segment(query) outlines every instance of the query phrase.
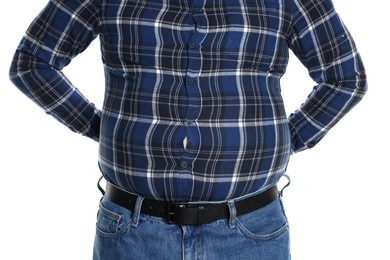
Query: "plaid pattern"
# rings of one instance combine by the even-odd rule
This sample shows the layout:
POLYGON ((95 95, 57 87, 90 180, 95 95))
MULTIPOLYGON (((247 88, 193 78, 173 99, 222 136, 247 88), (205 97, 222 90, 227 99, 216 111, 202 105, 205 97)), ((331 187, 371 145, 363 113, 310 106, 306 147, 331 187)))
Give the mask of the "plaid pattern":
POLYGON ((31 24, 15 55, 10 74, 12 81, 29 97, 71 129, 99 141, 100 145, 99 165, 104 176, 110 181, 126 190, 152 198, 171 201, 224 200, 264 190, 277 182, 285 172, 290 154, 314 146, 362 97, 366 90, 364 68, 351 36, 335 11, 331 0, 137 0, 52 0, 31 24), (61 73, 61 69, 86 48, 96 36, 100 37, 106 80, 105 98, 102 111, 98 111, 61 73), (286 69, 290 48, 308 69, 317 86, 299 109, 288 117, 285 113, 279 82, 286 69), (185 138, 189 141, 187 147, 182 146, 185 138))

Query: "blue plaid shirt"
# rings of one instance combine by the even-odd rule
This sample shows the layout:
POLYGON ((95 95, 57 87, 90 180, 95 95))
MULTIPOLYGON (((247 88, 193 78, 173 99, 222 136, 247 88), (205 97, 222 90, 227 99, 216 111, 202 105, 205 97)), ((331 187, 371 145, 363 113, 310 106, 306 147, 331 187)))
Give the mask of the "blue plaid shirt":
POLYGON ((29 27, 18 48, 11 66, 10 76, 15 85, 30 98, 72 130, 99 141, 99 165, 106 179, 128 191, 159 200, 177 201, 224 200, 262 191, 276 183, 285 172, 290 154, 312 147, 361 99, 366 90, 366 77, 361 60, 350 34, 335 11, 331 0, 151 0, 51 0, 29 27), (101 112, 73 86, 61 71, 73 58, 84 50, 99 35, 102 57, 105 70, 106 86, 104 103, 101 112), (286 69, 290 48, 307 68, 317 85, 299 109, 287 117, 285 111, 279 82, 286 69))

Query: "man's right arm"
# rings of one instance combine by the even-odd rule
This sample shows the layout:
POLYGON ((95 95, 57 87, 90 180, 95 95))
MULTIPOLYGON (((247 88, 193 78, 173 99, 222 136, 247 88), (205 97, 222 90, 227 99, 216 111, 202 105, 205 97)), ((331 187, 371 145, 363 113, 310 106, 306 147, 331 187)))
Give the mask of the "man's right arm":
POLYGON ((84 50, 96 38, 100 11, 97 1, 87 1, 82 4, 78 1, 51 0, 31 24, 18 47, 13 59, 9 73, 11 81, 28 97, 45 110, 45 112, 53 116, 73 131, 82 134, 95 140, 99 140, 100 116, 100 111, 79 92, 71 83, 61 71, 73 58, 84 50))

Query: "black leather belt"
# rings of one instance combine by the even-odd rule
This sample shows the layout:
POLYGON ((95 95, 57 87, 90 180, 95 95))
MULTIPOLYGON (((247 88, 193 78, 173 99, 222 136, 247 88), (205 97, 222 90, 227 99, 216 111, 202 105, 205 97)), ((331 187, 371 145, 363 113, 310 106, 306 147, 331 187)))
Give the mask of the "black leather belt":
MULTIPOLYGON (((145 198, 142 203, 141 210, 142 214, 163 218, 170 224, 189 225, 197 225, 210 223, 216 220, 229 218, 229 209, 227 203, 209 204, 191 204, 183 202, 171 202, 161 201, 145 198)), ((249 213, 267 205, 280 196, 276 185, 259 194, 239 201, 235 201, 236 212, 238 216, 249 213)), ((108 182, 107 181, 104 195, 109 199, 116 204, 133 211, 136 204, 137 196, 127 192, 108 182)), ((99 189, 101 189, 99 184, 99 189)))

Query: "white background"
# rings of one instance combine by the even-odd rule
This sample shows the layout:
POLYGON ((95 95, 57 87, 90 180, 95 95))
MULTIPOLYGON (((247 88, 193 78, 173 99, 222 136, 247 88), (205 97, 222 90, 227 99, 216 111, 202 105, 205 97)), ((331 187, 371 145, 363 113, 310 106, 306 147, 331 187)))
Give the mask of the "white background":
MULTIPOLYGON (((288 172, 292 179, 291 185, 285 192, 284 201, 291 228, 291 248, 293 260, 390 259, 388 235, 390 231, 389 196, 389 125, 388 121, 389 87, 389 44, 387 36, 389 32, 388 1, 334 0, 336 8, 353 35, 363 58, 369 76, 369 92, 360 104, 350 113, 313 149, 291 156, 288 172)), ((0 110, 1 116, 0 139, 0 208, 0 234, 1 240, 0 259, 91 259, 94 235, 96 213, 100 196, 95 184, 100 175, 97 165, 97 143, 73 133, 46 114, 11 84, 8 78, 8 69, 15 49, 28 25, 46 3, 46 0, 13 0, 2 2, 0 56, 0 110)), ((104 89, 104 79, 97 40, 87 51, 75 59, 64 71, 74 84, 92 101, 101 108, 104 89)), ((287 74, 283 77, 282 86, 287 114, 293 112, 305 99, 314 85, 303 67, 292 55, 287 74)))

